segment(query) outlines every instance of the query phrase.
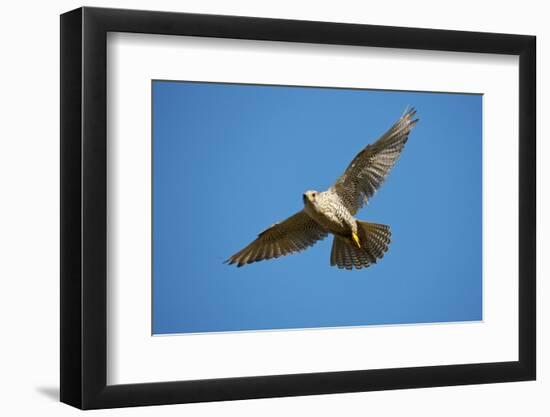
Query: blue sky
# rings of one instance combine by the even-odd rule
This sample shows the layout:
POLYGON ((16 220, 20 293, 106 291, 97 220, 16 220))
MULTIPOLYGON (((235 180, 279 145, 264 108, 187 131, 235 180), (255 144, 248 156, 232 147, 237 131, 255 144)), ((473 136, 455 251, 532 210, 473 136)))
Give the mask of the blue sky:
POLYGON ((482 96, 478 95, 183 82, 153 81, 153 334, 348 326, 482 320, 482 96), (309 189, 325 190, 336 180, 359 150, 379 137, 398 119, 407 105, 415 106, 419 119, 400 158, 382 188, 357 215, 359 219, 390 225, 393 239, 388 253, 379 263, 364 270, 345 271, 330 266, 331 236, 302 253, 236 268, 222 262, 253 240, 260 231, 302 209, 302 193, 309 189))

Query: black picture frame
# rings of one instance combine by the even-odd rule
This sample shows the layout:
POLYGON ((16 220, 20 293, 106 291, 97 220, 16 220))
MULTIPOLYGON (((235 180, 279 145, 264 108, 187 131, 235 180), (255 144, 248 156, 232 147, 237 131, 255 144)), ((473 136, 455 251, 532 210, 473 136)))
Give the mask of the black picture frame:
POLYGON ((82 409, 89 409, 337 393, 534 380, 536 376, 536 149, 535 141, 536 107, 536 38, 531 36, 273 19, 83 7, 61 15, 61 354, 61 401, 82 409), (106 271, 107 222, 106 69, 106 40, 108 32, 122 32, 345 45, 518 55, 519 62, 519 361, 505 362, 367 370, 117 385, 106 385, 107 354, 106 271))

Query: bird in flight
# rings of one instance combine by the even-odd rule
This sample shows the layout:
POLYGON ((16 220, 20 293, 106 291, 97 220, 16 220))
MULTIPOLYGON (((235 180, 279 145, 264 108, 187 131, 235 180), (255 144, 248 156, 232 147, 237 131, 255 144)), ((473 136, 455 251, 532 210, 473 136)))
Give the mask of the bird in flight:
POLYGON ((334 235, 330 261, 331 265, 343 269, 361 269, 377 262, 388 249, 391 235, 389 226, 357 220, 354 216, 373 195, 382 184, 399 157, 403 149, 412 128, 418 121, 415 117, 416 111, 412 108, 406 110, 396 123, 375 142, 367 146, 358 153, 344 172, 328 190, 320 192, 314 190, 306 191, 303 195, 304 208, 280 223, 276 223, 259 234, 258 238, 224 262, 237 265, 238 267, 258 261, 271 259, 303 251, 325 237, 330 233, 334 235))

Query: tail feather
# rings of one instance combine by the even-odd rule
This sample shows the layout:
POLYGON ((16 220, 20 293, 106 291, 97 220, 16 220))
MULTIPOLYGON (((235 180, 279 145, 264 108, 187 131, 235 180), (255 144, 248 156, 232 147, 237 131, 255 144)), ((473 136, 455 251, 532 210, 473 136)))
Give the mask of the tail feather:
POLYGON ((358 234, 361 246, 360 248, 356 247, 350 240, 340 236, 335 236, 334 239, 331 254, 331 265, 350 270, 354 268, 359 269, 370 266, 372 264, 376 263, 378 259, 382 258, 387 250, 390 243, 391 232, 389 226, 379 224, 357 221, 358 229, 358 234))

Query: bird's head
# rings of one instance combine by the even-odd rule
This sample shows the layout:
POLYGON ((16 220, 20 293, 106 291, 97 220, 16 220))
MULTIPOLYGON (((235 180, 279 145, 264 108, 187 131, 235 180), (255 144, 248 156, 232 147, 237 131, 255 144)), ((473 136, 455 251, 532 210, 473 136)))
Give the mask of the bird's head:
POLYGON ((308 190, 310 191, 306 191, 303 195, 303 199, 304 205, 307 205, 308 203, 315 204, 316 198, 318 194, 318 192, 314 190, 308 190))

